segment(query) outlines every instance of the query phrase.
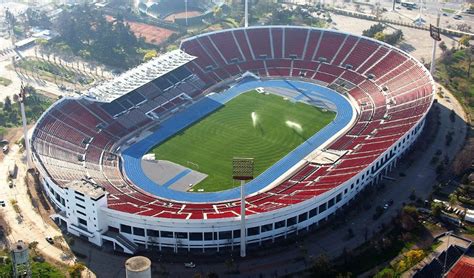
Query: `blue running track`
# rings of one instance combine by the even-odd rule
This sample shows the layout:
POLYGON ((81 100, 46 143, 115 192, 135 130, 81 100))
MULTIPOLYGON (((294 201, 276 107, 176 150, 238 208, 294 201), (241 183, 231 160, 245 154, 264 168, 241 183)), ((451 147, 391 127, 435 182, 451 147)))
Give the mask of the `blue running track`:
MULTIPOLYGON (((319 104, 328 102, 334 105, 337 110, 336 118, 330 123, 268 169, 246 185, 246 194, 251 194, 264 188, 280 176, 347 125, 349 124, 352 117, 352 108, 348 100, 338 93, 330 89, 307 82, 282 80, 253 80, 237 84, 230 88, 226 92, 207 96, 203 98, 183 111, 179 112, 160 124, 159 128, 152 134, 142 140, 135 143, 122 152, 124 170, 127 176, 135 185, 152 194, 177 201, 192 202, 217 202, 240 198, 240 187, 218 192, 198 193, 176 191, 168 188, 172 184, 171 180, 162 186, 157 184, 146 176, 141 167, 141 160, 144 155, 155 146, 163 142, 185 128, 200 120, 240 94, 259 87, 278 87, 288 89, 297 89, 308 98, 313 99, 307 103, 319 104)), ((188 173, 183 172, 173 179, 177 180, 188 173)))

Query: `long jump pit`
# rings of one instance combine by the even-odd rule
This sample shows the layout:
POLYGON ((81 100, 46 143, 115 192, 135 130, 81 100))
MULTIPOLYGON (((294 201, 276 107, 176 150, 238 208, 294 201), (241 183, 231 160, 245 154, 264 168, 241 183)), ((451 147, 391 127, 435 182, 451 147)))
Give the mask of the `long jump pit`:
POLYGON ((147 177, 160 186, 164 186, 173 190, 185 192, 190 190, 195 185, 205 179, 208 175, 172 162, 165 160, 155 160, 154 157, 146 155, 142 158, 141 165, 143 171, 147 177))

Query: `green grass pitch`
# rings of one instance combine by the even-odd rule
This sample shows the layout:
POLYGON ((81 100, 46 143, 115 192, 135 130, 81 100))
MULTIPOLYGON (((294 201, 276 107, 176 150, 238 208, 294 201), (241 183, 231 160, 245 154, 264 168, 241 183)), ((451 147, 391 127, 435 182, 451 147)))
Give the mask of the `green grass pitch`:
POLYGON ((206 179, 193 187, 195 191, 202 188, 206 192, 224 190, 240 185, 232 180, 232 157, 253 157, 255 161, 255 176, 260 174, 329 123, 335 118, 335 112, 325 111, 303 103, 294 103, 272 94, 265 95, 252 91, 243 94, 230 101, 224 106, 197 123, 157 146, 152 151, 157 159, 168 160, 199 171, 208 175, 206 179), (302 126, 302 131, 298 132, 287 125, 287 120, 298 124, 302 126), (252 117, 252 111, 258 117, 254 127, 252 117), (198 165, 198 169, 192 166, 194 164, 198 165))

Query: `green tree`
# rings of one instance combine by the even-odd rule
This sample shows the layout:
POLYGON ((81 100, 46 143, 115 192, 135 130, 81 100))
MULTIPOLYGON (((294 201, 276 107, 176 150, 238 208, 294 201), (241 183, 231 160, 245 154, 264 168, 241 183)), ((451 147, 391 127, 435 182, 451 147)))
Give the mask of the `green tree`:
POLYGON ((433 216, 438 217, 441 215, 442 207, 443 209, 443 204, 438 202, 432 202, 431 207, 431 212, 433 216))
POLYGON ((465 47, 469 47, 470 45, 470 36, 468 35, 463 35, 459 40, 459 45, 465 47))
POLYGON ((26 9, 26 23, 31 27, 36 26, 42 28, 48 29, 51 28, 52 24, 46 12, 31 8, 26 9))
POLYGON ((336 272, 330 263, 328 258, 324 255, 319 255, 314 261, 309 270, 311 277, 316 278, 334 277, 336 274, 336 272))
POLYGON ((392 278, 397 277, 395 271, 391 268, 384 268, 383 270, 377 273, 374 277, 375 278, 392 278))
POLYGON ((144 54, 143 61, 145 61, 145 62, 150 60, 154 58, 158 55, 156 50, 150 50, 148 51, 144 54))
POLYGON ((377 32, 374 36, 375 39, 383 42, 384 40, 385 42, 385 34, 382 32, 377 32))
POLYGON ((73 266, 69 267, 69 273, 72 278, 80 278, 81 276, 82 271, 86 269, 85 268, 84 264, 80 263, 75 263, 73 266))
POLYGON ((369 27, 369 29, 364 30, 362 33, 362 35, 367 37, 371 37, 373 38, 377 33, 382 32, 385 28, 386 27, 382 24, 380 22, 369 27))
POLYGON ((5 99, 3 109, 4 111, 11 112, 12 110, 12 104, 11 100, 9 96, 8 95, 5 99))
POLYGON ((446 43, 443 41, 442 40, 439 44, 439 46, 443 53, 444 52, 448 49, 447 48, 446 43))

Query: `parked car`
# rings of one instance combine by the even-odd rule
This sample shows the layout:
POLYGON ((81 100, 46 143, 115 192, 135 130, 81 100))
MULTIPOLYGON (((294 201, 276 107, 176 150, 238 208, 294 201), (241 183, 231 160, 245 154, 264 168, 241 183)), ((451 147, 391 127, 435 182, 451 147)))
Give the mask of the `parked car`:
POLYGON ((5 207, 5 201, 1 200, 0 201, 0 205, 1 207, 5 207))
POLYGON ((48 243, 53 244, 54 244, 54 241, 52 237, 46 237, 45 239, 48 243))
POLYGON ((187 268, 194 268, 197 266, 192 262, 188 262, 190 263, 184 263, 184 266, 187 268))
POLYGON ((9 180, 8 182, 9 188, 13 188, 14 186, 14 185, 12 180, 9 180))
POLYGON ((462 19, 462 16, 458 14, 457 14, 453 16, 453 19, 458 20, 462 19))

